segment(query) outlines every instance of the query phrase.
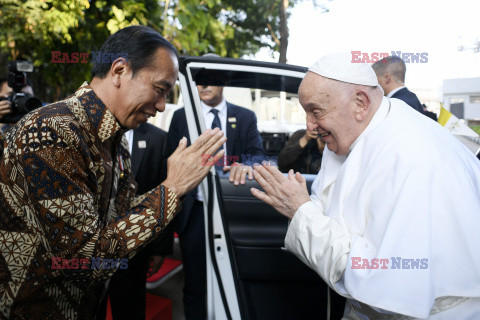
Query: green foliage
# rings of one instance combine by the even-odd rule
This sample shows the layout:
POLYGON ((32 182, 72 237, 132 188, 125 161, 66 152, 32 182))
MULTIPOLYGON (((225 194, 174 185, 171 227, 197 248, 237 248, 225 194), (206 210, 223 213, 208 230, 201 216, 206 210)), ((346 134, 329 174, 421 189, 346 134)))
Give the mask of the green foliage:
POLYGON ((476 132, 476 133, 480 135, 480 125, 475 125, 477 126, 471 126, 470 128, 476 132))
POLYGON ((30 60, 34 62, 35 72, 31 77, 34 82, 37 95, 44 101, 55 101, 72 93, 85 81, 90 81, 91 56, 88 63, 52 63, 52 51, 90 53, 99 49, 108 36, 122 28, 132 25, 141 24, 154 28, 170 40, 182 55, 201 55, 207 53, 216 53, 221 56, 240 57, 246 54, 254 54, 262 47, 267 46, 274 50, 279 49, 275 39, 281 37, 279 30, 278 6, 281 0, 252 0, 248 1, 228 0, 146 0, 142 1, 126 0, 0 0, 0 75, 6 72, 6 61, 15 59, 30 60))

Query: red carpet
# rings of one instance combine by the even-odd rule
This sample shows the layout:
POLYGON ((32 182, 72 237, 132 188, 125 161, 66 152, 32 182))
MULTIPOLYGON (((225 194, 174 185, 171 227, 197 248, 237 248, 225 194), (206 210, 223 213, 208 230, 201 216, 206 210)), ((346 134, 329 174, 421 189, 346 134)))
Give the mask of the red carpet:
MULTIPOLYGON (((146 320, 172 320, 172 304, 171 300, 151 294, 147 292, 146 297, 146 320)), ((178 271, 182 266, 182 262, 178 260, 166 258, 158 272, 147 278, 147 287, 152 288, 156 287, 178 271)), ((108 298, 106 320, 113 320, 111 309, 110 301, 108 298)))
POLYGON ((167 258, 166 257, 161 267, 158 271, 158 272, 147 278, 147 283, 155 283, 161 280, 167 276, 173 271, 177 270, 181 265, 182 267, 182 262, 178 260, 167 258))

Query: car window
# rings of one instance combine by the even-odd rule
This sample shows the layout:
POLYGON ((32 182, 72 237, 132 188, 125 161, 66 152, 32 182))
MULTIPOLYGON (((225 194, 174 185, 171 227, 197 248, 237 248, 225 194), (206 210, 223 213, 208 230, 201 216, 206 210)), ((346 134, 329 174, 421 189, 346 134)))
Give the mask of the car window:
MULTIPOLYGON (((191 74, 194 85, 203 85, 224 86, 223 94, 226 100, 231 103, 248 109, 254 112, 256 116, 258 129, 263 141, 263 146, 267 156, 271 159, 285 160, 281 168, 284 173, 291 168, 302 173, 316 174, 320 166, 321 158, 321 152, 313 142, 303 148, 298 148, 300 132, 305 132, 306 126, 306 115, 299 102, 297 92, 302 78, 292 70, 290 77, 283 72, 263 73, 254 68, 237 66, 231 70, 225 70, 213 64, 211 68, 203 66, 191 67, 191 74), (290 147, 284 150, 286 146, 290 147)), ((167 131, 174 111, 183 106, 183 99, 188 96, 181 92, 166 105, 166 110, 150 121, 167 131)))
POLYGON ((231 103, 244 107, 254 112, 257 118, 257 126, 263 140, 263 146, 268 156, 278 156, 280 152, 291 135, 296 131, 300 129, 305 129, 305 113, 299 102, 297 94, 271 90, 248 88, 224 87, 224 93, 225 99, 231 103))

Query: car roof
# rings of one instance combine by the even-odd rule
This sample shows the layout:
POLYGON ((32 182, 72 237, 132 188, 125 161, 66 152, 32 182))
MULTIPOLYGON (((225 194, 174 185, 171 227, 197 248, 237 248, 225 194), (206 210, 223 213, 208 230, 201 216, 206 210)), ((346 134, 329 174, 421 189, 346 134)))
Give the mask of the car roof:
POLYGON ((271 68, 287 70, 296 71, 306 73, 309 69, 306 67, 293 65, 282 63, 267 62, 261 61, 241 59, 219 57, 209 56, 180 56, 179 62, 179 66, 180 70, 184 71, 187 63, 194 62, 203 62, 223 64, 230 64, 250 66, 254 66, 271 68))
POLYGON ((189 65, 192 76, 197 85, 207 85, 229 87, 234 87, 253 88, 276 91, 282 91, 290 93, 296 93, 304 75, 309 70, 305 67, 297 66, 280 63, 265 62, 261 61, 206 56, 201 57, 181 56, 179 62, 179 71, 187 76, 187 65, 189 65), (221 69, 221 65, 225 65, 225 69, 221 69))

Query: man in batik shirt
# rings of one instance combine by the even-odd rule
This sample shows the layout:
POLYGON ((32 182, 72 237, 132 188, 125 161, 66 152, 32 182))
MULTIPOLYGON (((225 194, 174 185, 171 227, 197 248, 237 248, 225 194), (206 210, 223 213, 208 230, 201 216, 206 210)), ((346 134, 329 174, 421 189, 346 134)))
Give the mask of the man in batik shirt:
POLYGON ((226 140, 218 129, 206 132, 190 147, 186 149, 186 139, 182 139, 176 151, 168 160, 168 176, 161 185, 140 197, 135 197, 136 186, 131 170, 128 148, 123 135, 126 129, 135 128, 157 112, 164 110, 166 97, 175 84, 178 72, 177 53, 173 46, 152 29, 140 26, 132 26, 119 31, 108 39, 101 49, 103 53, 109 53, 112 61, 95 65, 92 72, 93 78, 90 84, 84 83, 75 94, 67 99, 39 109, 23 118, 6 137, 5 152, 0 161, 0 319, 93 319, 104 291, 106 281, 122 263, 122 258, 129 258, 158 236, 180 209, 180 197, 196 186, 208 172, 209 166, 201 166, 201 155, 218 149, 226 140), (192 168, 186 173, 184 168, 192 168))

